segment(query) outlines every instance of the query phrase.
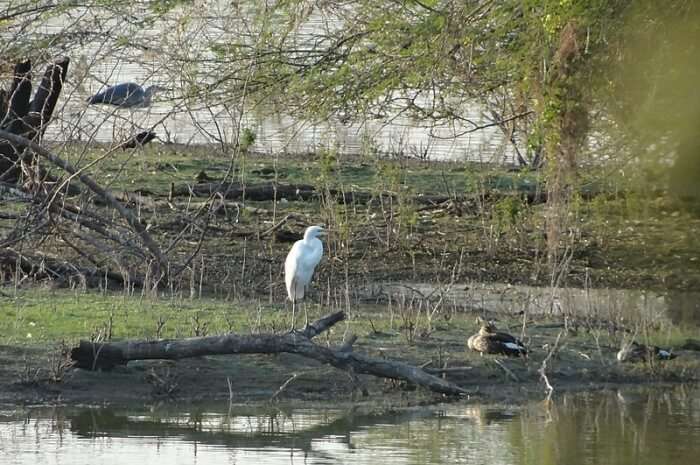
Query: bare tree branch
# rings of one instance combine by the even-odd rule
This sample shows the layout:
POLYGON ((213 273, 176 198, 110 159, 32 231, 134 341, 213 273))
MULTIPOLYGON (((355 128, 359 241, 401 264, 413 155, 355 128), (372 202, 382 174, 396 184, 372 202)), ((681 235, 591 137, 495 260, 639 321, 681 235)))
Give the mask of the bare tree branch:
POLYGON ((167 256, 163 255, 158 245, 153 239, 141 222, 114 197, 111 193, 100 186, 86 174, 81 172, 66 161, 53 154, 36 143, 23 137, 8 132, 0 129, 0 137, 9 141, 21 147, 29 148, 33 152, 41 156, 72 175, 78 177, 90 190, 96 194, 117 211, 137 233, 145 245, 158 262, 160 268, 157 281, 161 279, 168 270, 168 261, 167 256))

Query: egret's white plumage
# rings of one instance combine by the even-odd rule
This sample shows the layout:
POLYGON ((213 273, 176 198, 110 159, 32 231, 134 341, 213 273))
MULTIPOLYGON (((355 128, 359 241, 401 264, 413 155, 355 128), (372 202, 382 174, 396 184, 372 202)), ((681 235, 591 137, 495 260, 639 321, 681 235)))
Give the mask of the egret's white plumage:
POLYGON ((294 320, 295 303, 304 298, 306 289, 309 285, 316 267, 320 261, 323 255, 323 245, 318 236, 325 233, 325 231, 322 226, 311 226, 306 229, 303 239, 294 243, 285 261, 285 281, 288 297, 292 301, 293 315, 294 320))

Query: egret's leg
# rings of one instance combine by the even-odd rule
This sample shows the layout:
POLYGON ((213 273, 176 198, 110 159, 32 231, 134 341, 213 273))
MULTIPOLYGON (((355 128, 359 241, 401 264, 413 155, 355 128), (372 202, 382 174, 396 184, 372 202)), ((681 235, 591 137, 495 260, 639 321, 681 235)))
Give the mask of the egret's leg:
POLYGON ((305 323, 304 328, 308 327, 308 323, 309 323, 308 319, 307 306, 306 302, 305 302, 302 304, 304 309, 305 323))
POLYGON ((290 331, 293 331, 295 328, 295 314, 296 300, 294 299, 292 299, 292 313, 291 326, 290 331))

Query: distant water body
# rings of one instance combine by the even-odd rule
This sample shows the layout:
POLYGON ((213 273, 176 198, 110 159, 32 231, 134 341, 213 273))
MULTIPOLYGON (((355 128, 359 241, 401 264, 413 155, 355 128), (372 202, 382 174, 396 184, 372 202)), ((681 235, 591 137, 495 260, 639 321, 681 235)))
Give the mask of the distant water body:
MULTIPOLYGON (((215 101, 185 105, 180 97, 184 88, 192 84, 184 81, 182 70, 173 65, 171 56, 161 50, 181 49, 201 60, 203 69, 215 59, 208 45, 213 42, 224 43, 234 28, 224 14, 217 14, 216 9, 226 12, 230 5, 203 2, 201 16, 192 18, 186 24, 159 22, 148 28, 122 30, 119 25, 103 21, 102 26, 116 36, 123 33, 132 46, 118 47, 96 38, 75 45, 65 53, 71 58, 71 66, 55 119, 46 133, 50 139, 61 141, 95 141, 103 143, 116 143, 139 131, 153 127, 161 140, 181 144, 235 144, 239 128, 249 128, 256 136, 252 151, 267 153, 303 153, 332 148, 340 154, 374 153, 434 159, 513 163, 513 149, 497 126, 473 132, 467 132, 474 127, 469 124, 426 127, 424 123, 402 115, 389 115, 382 121, 372 120, 359 124, 348 124, 338 121, 330 121, 319 124, 308 124, 281 113, 269 114, 258 109, 245 111, 242 117, 229 107, 215 101), (131 81, 146 85, 155 84, 164 85, 171 90, 157 96, 155 104, 146 109, 116 110, 107 106, 87 106, 86 99, 106 85, 131 81)), ((62 32, 69 25, 75 27, 73 20, 63 18, 40 25, 34 33, 45 36, 62 32)), ((313 15, 295 39, 304 41, 304 34, 329 29, 328 19, 313 15)), ((480 126, 488 123, 479 105, 468 106, 462 117, 480 126)), ((204 86, 204 79, 215 80, 220 76, 203 73, 194 84, 204 86)), ((92 21, 87 17, 81 20, 86 24, 92 21)))

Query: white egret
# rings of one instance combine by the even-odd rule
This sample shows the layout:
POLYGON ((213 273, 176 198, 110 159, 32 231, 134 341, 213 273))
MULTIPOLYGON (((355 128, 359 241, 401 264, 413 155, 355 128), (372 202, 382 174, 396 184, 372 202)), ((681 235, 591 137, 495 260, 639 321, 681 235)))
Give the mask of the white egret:
MULTIPOLYGON (((285 281, 288 297, 292 303, 292 329, 294 329, 296 302, 304 298, 306 290, 309 285, 313 275, 315 268, 321 260, 323 253, 323 245, 318 236, 327 233, 322 226, 311 226, 306 229, 303 239, 295 242, 285 260, 285 281)), ((305 308, 306 325, 308 325, 308 315, 305 308)))

